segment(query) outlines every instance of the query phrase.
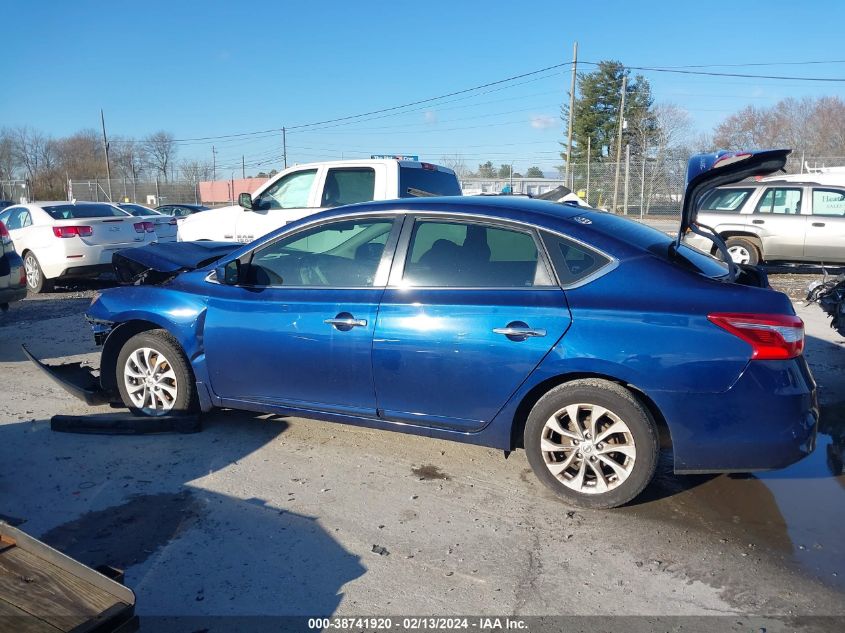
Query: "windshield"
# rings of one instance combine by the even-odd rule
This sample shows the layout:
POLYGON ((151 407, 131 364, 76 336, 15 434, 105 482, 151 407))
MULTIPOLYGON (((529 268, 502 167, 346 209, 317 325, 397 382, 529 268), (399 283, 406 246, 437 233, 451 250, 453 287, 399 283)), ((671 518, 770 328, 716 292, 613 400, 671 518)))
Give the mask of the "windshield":
POLYGON ((128 213, 110 204, 102 203, 67 203, 69 204, 54 205, 42 207, 45 212, 52 218, 56 220, 109 217, 127 217, 128 213))

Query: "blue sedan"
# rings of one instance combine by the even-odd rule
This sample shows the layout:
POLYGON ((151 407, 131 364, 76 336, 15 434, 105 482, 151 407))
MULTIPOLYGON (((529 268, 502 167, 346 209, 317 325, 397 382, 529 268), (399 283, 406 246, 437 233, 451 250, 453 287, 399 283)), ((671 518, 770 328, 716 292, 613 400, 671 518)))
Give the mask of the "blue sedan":
MULTIPOLYGON (((159 244, 131 251, 115 265, 133 285, 104 291, 87 312, 103 350, 99 379, 106 400, 118 401, 139 414, 150 416, 220 407, 296 415, 484 445, 509 451, 523 447, 537 477, 567 503, 593 508, 615 507, 634 499, 652 480, 661 443, 672 445, 676 473, 744 471, 784 467, 813 451, 818 414, 815 384, 803 355, 803 325, 786 296, 770 288, 761 270, 720 261, 656 230, 611 214, 585 208, 511 197, 407 199, 354 205, 308 216, 245 246, 214 243, 159 244)), ((692 162, 681 230, 705 231, 695 223, 695 202, 714 186, 778 168, 788 151, 713 155, 692 162)))

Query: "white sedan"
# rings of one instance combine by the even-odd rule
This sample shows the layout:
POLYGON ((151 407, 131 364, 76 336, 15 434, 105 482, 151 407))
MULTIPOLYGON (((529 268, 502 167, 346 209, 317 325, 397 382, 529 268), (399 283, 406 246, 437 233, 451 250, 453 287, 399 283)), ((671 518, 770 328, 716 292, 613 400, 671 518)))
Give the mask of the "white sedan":
POLYGON ((157 240, 155 223, 135 217, 109 203, 57 201, 15 205, 0 211, 0 219, 5 225, 24 263, 28 290, 33 293, 48 292, 58 278, 89 277, 111 271, 112 254, 117 250, 149 244, 157 240))
POLYGON ((135 217, 151 221, 155 224, 155 229, 159 242, 175 242, 177 239, 177 218, 135 203, 117 203, 117 206, 124 211, 135 217))

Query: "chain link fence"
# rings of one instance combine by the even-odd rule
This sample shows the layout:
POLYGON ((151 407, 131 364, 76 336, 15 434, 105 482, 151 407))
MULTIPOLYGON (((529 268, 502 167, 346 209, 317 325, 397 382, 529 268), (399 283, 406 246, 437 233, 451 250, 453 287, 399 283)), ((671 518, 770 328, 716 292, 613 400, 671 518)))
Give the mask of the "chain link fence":
POLYGON ((0 180, 0 200, 18 203, 29 200, 29 183, 25 180, 19 179, 13 180, 0 180))
POLYGON ((200 204, 200 199, 198 183, 182 181, 145 180, 126 178, 114 178, 110 180, 102 178, 92 178, 88 179, 69 179, 69 198, 80 200, 96 201, 130 202, 153 206, 164 204, 183 203, 200 204))
POLYGON ((561 185, 566 186, 593 207, 616 211, 622 214, 640 216, 679 216, 685 181, 686 161, 631 161, 618 164, 614 162, 595 162, 572 165, 568 182, 562 179, 524 178, 465 178, 461 181, 464 194, 500 193, 505 192, 535 196, 548 192, 561 185))

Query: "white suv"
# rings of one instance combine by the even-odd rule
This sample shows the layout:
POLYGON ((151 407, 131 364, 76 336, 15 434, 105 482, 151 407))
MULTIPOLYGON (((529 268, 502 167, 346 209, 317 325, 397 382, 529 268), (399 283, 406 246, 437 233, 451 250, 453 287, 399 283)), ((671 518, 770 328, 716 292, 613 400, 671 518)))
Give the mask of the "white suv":
MULTIPOLYGON (((786 180, 744 182, 715 189, 704 197, 698 211, 697 223, 713 228, 725 241, 732 259, 737 263, 752 264, 777 261, 835 263, 845 263, 845 187, 815 182, 786 180)), ((699 236, 689 235, 685 241, 701 250, 712 252, 714 248, 711 242, 699 236)))

